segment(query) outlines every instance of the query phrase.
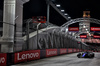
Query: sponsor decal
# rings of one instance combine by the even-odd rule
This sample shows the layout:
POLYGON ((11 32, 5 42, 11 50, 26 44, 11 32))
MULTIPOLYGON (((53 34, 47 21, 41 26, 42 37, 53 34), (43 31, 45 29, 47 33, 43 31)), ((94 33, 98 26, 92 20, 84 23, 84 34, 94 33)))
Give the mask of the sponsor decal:
POLYGON ((79 49, 77 49, 77 52, 79 52, 79 49))
POLYGON ((68 49, 68 53, 72 53, 72 49, 68 49))
POLYGON ((57 55, 57 49, 46 49, 46 57, 55 56, 57 55))
POLYGON ((87 35, 80 35, 80 38, 87 38, 87 35))
POLYGON ((100 38, 100 36, 99 35, 95 35, 92 37, 96 38, 100 38))
POLYGON ((30 50, 32 51, 27 51, 16 53, 15 52, 15 56, 14 63, 25 62, 23 61, 31 60, 40 59, 40 50, 30 50))
POLYGON ((81 48, 80 51, 83 51, 81 48))
POLYGON ((100 27, 91 27, 91 31, 100 31, 100 27))
POLYGON ((66 54, 67 53, 67 49, 60 49, 60 54, 66 54))
POLYGON ((76 49, 72 49, 74 50, 75 53, 76 51, 76 49))
POLYGON ((69 29, 67 30, 72 31, 79 31, 79 27, 69 27, 69 29))
POLYGON ((0 66, 6 66, 7 54, 0 54, 0 66))

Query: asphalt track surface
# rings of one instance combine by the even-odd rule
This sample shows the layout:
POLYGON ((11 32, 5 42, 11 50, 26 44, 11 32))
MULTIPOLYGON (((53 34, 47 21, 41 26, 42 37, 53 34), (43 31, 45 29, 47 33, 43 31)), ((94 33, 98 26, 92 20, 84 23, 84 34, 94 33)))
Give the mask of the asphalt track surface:
POLYGON ((100 66, 100 53, 95 53, 95 57, 90 59, 91 58, 77 58, 77 53, 73 53, 71 54, 67 54, 53 57, 46 58, 38 60, 27 62, 14 65, 11 66, 100 66))

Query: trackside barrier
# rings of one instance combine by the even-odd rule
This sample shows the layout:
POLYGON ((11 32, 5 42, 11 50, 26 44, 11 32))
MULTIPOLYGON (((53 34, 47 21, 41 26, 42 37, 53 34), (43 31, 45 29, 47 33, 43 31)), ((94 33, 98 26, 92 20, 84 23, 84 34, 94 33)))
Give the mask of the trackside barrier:
POLYGON ((19 52, 14 54, 14 64, 21 62, 23 62, 33 60, 40 59, 40 50, 29 50, 31 51, 27 51, 19 52))
POLYGON ((73 52, 77 52, 77 51, 74 47, 73 52))
POLYGON ((47 57, 55 56, 69 53, 78 52, 79 52, 80 49, 77 49, 73 48, 75 49, 69 48, 63 48, 59 49, 51 49, 37 50, 32 50, 19 52, 11 53, 1 53, 0 56, 0 66, 8 66, 14 64, 25 62, 33 60, 35 60, 47 57))
POLYGON ((60 49, 60 56, 62 54, 66 54, 67 53, 67 49, 60 49))
POLYGON ((56 56, 58 51, 56 50, 58 49, 46 49, 46 57, 56 56))
POLYGON ((41 59, 46 57, 46 50, 40 50, 40 57, 41 59))
POLYGON ((81 52, 84 50, 80 49, 80 53, 81 52))
POLYGON ((0 53, 0 66, 6 66, 7 64, 7 54, 5 53, 0 53))
POLYGON ((73 49, 72 48, 68 48, 68 53, 72 53, 73 51, 73 49))
POLYGON ((86 52, 88 50, 83 50, 86 52))
POLYGON ((79 52, 79 49, 75 49, 78 51, 75 52, 79 52))

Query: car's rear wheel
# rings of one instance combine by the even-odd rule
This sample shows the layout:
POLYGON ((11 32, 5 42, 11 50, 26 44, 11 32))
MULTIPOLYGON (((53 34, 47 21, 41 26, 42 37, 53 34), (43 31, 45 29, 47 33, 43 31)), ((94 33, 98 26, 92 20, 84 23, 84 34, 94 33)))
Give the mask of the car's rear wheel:
POLYGON ((80 58, 80 56, 77 57, 80 58))
POLYGON ((81 56, 81 54, 78 54, 77 57, 80 58, 81 56))

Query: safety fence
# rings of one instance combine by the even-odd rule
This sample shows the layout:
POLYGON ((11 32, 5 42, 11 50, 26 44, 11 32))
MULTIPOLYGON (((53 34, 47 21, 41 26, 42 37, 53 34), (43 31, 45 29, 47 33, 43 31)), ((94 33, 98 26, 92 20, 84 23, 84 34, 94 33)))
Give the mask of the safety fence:
POLYGON ((63 48, 59 49, 51 49, 37 50, 32 50, 19 52, 11 53, 0 53, 0 66, 7 66, 19 63, 30 61, 44 58, 54 56, 65 54, 78 52, 85 51, 89 51, 91 50, 87 50, 72 48, 63 48))

